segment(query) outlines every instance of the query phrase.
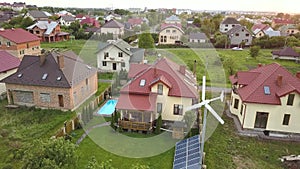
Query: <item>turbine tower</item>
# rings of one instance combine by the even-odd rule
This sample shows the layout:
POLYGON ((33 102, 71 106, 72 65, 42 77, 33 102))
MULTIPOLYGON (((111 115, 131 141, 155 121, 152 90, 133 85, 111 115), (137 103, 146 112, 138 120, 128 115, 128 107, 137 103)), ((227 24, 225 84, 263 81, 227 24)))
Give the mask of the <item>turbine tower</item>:
POLYGON ((194 109, 200 108, 200 107, 204 106, 204 111, 203 126, 202 130, 200 134, 201 140, 200 149, 201 153, 200 158, 200 163, 202 167, 203 152, 204 150, 205 134, 206 129, 207 113, 207 109, 221 124, 225 124, 223 120, 209 104, 210 102, 215 101, 220 99, 223 103, 224 99, 224 91, 222 91, 221 95, 218 97, 211 99, 207 100, 205 99, 206 83, 206 76, 203 76, 202 91, 202 96, 201 100, 202 100, 200 103, 193 105, 184 109, 184 112, 194 109))

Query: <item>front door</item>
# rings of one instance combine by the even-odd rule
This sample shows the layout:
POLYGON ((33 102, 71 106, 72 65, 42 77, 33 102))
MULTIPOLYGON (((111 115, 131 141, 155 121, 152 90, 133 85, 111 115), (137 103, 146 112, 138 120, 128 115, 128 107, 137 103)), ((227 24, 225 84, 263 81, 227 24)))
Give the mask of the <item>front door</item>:
POLYGON ((62 107, 64 107, 64 104, 63 95, 58 95, 59 102, 59 106, 62 107))
POLYGON ((268 114, 270 113, 264 112, 256 112, 256 118, 254 127, 257 128, 266 129, 268 118, 268 114))
POLYGON ((117 65, 118 64, 114 63, 112 65, 113 70, 117 70, 117 65))

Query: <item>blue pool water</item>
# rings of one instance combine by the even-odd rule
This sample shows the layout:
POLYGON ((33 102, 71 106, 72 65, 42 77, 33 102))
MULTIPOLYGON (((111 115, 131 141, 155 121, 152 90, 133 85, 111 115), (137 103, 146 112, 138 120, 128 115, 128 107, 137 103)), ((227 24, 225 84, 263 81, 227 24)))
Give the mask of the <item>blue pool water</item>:
POLYGON ((98 114, 102 114, 100 115, 104 114, 108 115, 112 114, 115 110, 116 104, 117 104, 117 100, 108 100, 101 108, 98 112, 98 114))

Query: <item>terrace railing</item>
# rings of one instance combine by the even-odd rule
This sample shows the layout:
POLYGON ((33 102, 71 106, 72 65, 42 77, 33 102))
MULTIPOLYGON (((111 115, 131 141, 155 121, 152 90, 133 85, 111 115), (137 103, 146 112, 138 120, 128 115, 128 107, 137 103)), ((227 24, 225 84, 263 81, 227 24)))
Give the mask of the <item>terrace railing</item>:
POLYGON ((138 122, 126 121, 122 121, 122 120, 118 122, 119 126, 123 129, 137 130, 142 131, 148 131, 152 129, 153 125, 153 123, 143 122, 138 122))

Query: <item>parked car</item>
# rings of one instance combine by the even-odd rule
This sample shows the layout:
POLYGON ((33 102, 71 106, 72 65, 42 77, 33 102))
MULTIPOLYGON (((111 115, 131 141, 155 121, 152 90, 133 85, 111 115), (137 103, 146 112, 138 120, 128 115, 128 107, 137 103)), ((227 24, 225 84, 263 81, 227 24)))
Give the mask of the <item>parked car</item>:
POLYGON ((232 50, 241 51, 243 50, 243 48, 235 47, 233 47, 232 50))

